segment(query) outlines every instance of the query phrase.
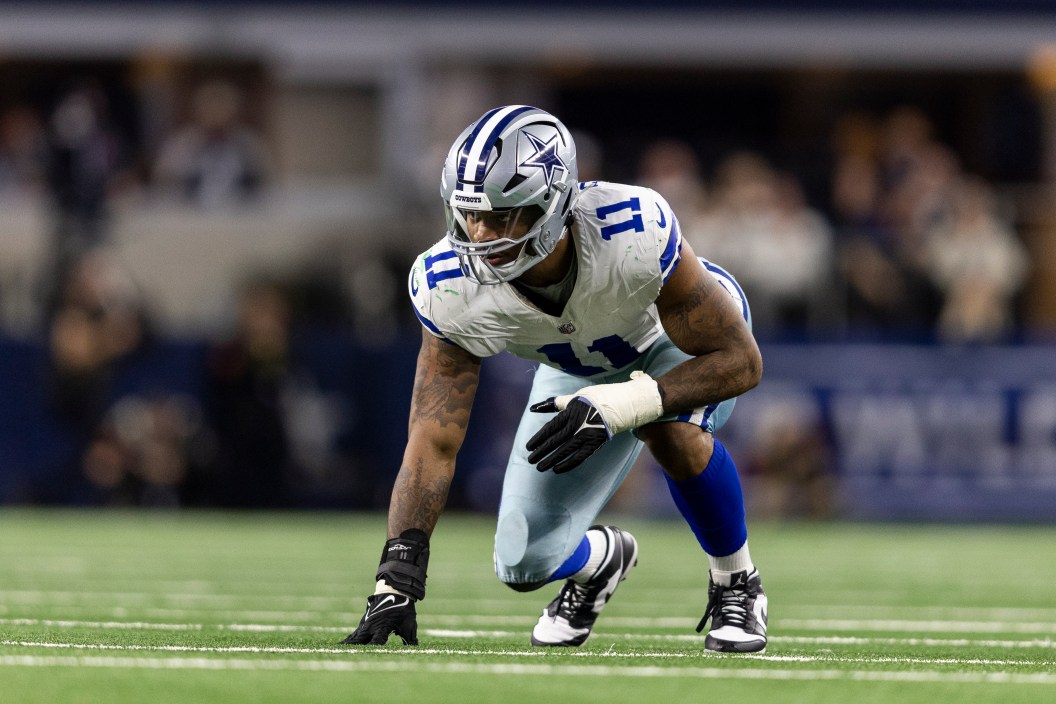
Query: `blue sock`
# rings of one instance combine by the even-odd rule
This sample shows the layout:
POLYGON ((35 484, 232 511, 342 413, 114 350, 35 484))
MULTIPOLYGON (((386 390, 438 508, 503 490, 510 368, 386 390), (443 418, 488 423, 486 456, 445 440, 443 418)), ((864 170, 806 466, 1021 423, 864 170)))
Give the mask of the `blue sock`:
POLYGON ((687 480, 674 480, 665 474, 671 494, 679 510, 691 528, 701 546, 708 555, 720 557, 734 553, 746 543, 747 531, 742 490, 737 470, 732 458, 721 443, 715 438, 713 455, 703 473, 687 480))
POLYGON ((566 579, 577 572, 585 566, 590 556, 590 543, 585 534, 580 543, 572 554, 550 577, 549 582, 566 579))

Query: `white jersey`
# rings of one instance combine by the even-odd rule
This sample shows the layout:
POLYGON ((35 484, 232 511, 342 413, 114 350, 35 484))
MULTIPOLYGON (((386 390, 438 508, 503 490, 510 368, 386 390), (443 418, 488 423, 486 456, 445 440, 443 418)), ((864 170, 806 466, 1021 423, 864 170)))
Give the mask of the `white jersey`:
POLYGON ((649 188, 594 181, 580 184, 581 193, 574 207, 575 221, 569 232, 574 241, 578 270, 575 286, 560 315, 548 315, 530 302, 509 283, 481 286, 466 277, 445 238, 418 257, 409 276, 409 290, 416 314, 429 332, 482 358, 506 351, 525 359, 534 360, 571 374, 587 378, 611 373, 631 365, 663 333, 655 303, 661 288, 680 260, 682 240, 677 221, 665 199, 649 188))

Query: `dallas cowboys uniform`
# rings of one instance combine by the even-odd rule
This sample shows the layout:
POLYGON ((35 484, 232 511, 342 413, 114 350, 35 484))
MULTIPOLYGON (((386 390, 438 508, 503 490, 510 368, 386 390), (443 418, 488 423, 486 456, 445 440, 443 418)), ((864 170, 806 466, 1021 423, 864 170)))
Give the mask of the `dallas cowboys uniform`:
MULTIPOLYGON (((656 378, 689 358, 665 335, 654 303, 662 287, 680 262, 682 239, 677 220, 663 197, 648 188, 603 182, 581 183, 569 235, 574 241, 577 271, 575 285, 559 316, 546 314, 509 283, 482 286, 469 279, 445 238, 418 257, 409 276, 409 290, 417 317, 432 334, 477 356, 486 357, 505 351, 541 363, 536 373, 528 405, 575 391, 589 384, 626 381, 636 369, 656 378)), ((498 520, 495 556, 496 570, 503 583, 530 583, 545 580, 571 554, 588 527, 625 478, 643 446, 633 432, 618 433, 572 473, 539 472, 528 460, 525 444, 549 418, 526 410, 520 422, 506 474, 498 520)), ((689 421, 713 432, 724 423, 733 409, 735 398, 660 421, 689 421)), ((739 306, 750 326, 750 313, 746 299, 733 277, 718 266, 701 261, 739 306)))
MULTIPOLYGON (((578 647, 589 638, 598 615, 637 562, 638 548, 634 535, 616 526, 588 526, 627 474, 642 446, 636 430, 659 421, 692 423, 710 432, 721 426, 733 408, 734 399, 667 416, 659 378, 692 358, 678 349, 662 327, 655 301, 665 284, 672 286, 663 304, 709 311, 686 331, 694 349, 704 348, 698 336, 717 335, 714 363, 727 371, 715 378, 692 380, 685 366, 673 378, 697 397, 732 397, 759 383, 761 364, 744 295, 729 274, 701 259, 704 266, 736 303, 748 326, 740 326, 713 296, 696 302, 690 287, 700 285, 697 263, 679 265, 684 250, 677 222, 667 203, 650 189, 606 183, 578 184, 575 143, 569 130, 553 115, 532 106, 512 105, 490 109, 455 138, 443 165, 441 193, 447 226, 447 237, 417 258, 408 285, 418 318, 435 337, 461 349, 449 355, 437 355, 436 344, 424 341, 417 370, 443 384, 478 378, 475 359, 504 351, 539 362, 528 407, 520 423, 505 478, 495 544, 495 566, 499 580, 520 593, 564 581, 557 595, 543 610, 530 635, 533 647, 578 647)), ((736 465, 720 442, 684 426, 655 427, 644 434, 662 461, 673 500, 706 554, 709 566, 708 601, 698 632, 711 622, 703 647, 719 652, 762 652, 766 646, 766 597, 748 549, 743 497, 736 465)), ((444 427, 411 416, 411 434, 389 512, 389 531, 363 619, 344 644, 383 644, 393 632, 407 644, 417 644, 415 604, 425 596, 430 536, 440 510, 420 487, 448 485, 471 396, 451 388, 453 406, 444 427)))

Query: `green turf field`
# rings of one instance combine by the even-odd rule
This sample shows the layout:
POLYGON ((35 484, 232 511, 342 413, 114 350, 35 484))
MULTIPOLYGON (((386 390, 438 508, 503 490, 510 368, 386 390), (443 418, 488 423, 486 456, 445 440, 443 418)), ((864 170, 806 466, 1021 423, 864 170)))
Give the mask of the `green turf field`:
POLYGON ((770 599, 771 645, 762 657, 706 653, 693 630, 705 604, 705 571, 688 533, 678 524, 622 521, 640 540, 641 561, 600 620, 592 641, 577 651, 543 651, 527 646, 531 624, 557 588, 521 595, 500 586, 491 573, 491 518, 446 516, 434 534, 428 598, 419 606, 420 648, 337 646, 358 621, 383 541, 383 517, 374 515, 138 513, 0 510, 0 703, 31 703, 374 702, 420 704, 431 702, 645 702, 649 704, 696 701, 877 703, 934 702, 1056 702, 1056 528, 755 524, 751 547, 770 599))

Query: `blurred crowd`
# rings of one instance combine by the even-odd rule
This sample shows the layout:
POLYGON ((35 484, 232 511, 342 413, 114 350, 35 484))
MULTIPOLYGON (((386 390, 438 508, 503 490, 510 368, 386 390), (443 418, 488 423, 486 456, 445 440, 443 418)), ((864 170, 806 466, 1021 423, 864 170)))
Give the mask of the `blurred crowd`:
MULTIPOLYGON (((0 106, 0 202, 27 195, 47 200, 52 218, 48 270, 41 283, 45 367, 31 389, 43 392, 41 414, 64 439, 65 453, 46 453, 31 473, 0 482, 0 500, 169 506, 377 505, 389 483, 373 469, 380 461, 354 443, 365 427, 349 391, 363 379, 326 382, 297 342, 300 324, 314 319, 312 289, 261 278, 245 285, 228 335, 175 350, 159 336, 141 290, 107 248, 110 214, 125 199, 159 199, 202 209, 244 206, 260 195, 275 173, 266 137, 248 117, 243 90, 227 80, 205 80, 195 87, 183 110, 163 110, 171 96, 157 95, 148 124, 132 132, 113 118, 106 92, 88 82, 61 95, 47 111, 22 104, 0 106)), ((1018 322, 1016 303, 1030 269, 1027 253, 1014 227, 1014 214, 988 182, 963 170, 955 153, 936 138, 927 116, 910 106, 883 114, 847 113, 833 129, 827 203, 808 204, 801 181, 760 153, 735 149, 717 164, 703 164, 688 142, 668 138, 646 146, 638 164, 638 180, 668 198, 695 252, 734 272, 751 300, 756 331, 762 339, 845 339, 849 336, 898 336, 961 343, 986 343, 1012 339, 1018 322)), ((412 251, 394 261, 361 260, 347 283, 347 315, 333 316, 331 323, 361 322, 359 346, 369 348, 410 318, 399 293, 412 251)), ((799 478, 774 468, 823 444, 815 427, 771 432, 749 465, 774 480, 824 484, 824 477, 799 478)), ((592 144, 583 166, 604 178, 602 145, 592 144)), ((351 346, 326 358, 333 369, 348 364, 351 346)), ((804 465, 805 475, 826 465, 821 460, 804 465)))
MULTIPOLYGON (((794 168, 779 169, 762 153, 731 148, 718 163, 704 165, 688 142, 664 138, 643 148, 637 170, 638 182, 654 187, 670 201, 696 251, 735 272, 753 301, 756 327, 765 336, 899 336, 960 342, 990 342, 1010 339, 1018 325, 1016 302, 1029 274, 1029 258, 1013 224, 1015 213, 988 182, 963 170, 955 152, 935 137, 929 117, 909 105, 881 114, 849 112, 833 126, 829 140, 819 139, 818 150, 831 153, 825 202, 809 204, 794 168)), ((249 120, 246 91, 234 82, 213 77, 184 89, 183 101, 176 101, 173 88, 140 91, 151 98, 138 112, 135 130, 114 117, 106 90, 86 81, 59 95, 50 109, 0 104, 0 202, 28 193, 45 199, 53 222, 49 287, 55 288, 77 256, 106 244, 109 213, 123 201, 151 199, 205 209, 245 205, 261 195, 275 171, 268 142, 259 125, 249 120)), ((604 148, 584 132, 584 172, 605 178, 604 148)), ((354 295, 350 305, 368 310, 378 303, 369 295, 354 295)), ((402 279, 401 261, 380 274, 402 279)))
POLYGON ((735 272, 751 300, 756 328, 763 336, 813 333, 817 336, 889 336, 973 343, 1007 341, 1017 325, 1016 297, 1025 284, 1029 265, 1027 252, 1013 225, 1014 214, 986 181, 961 169, 956 153, 935 139, 929 119, 913 107, 900 107, 881 117, 860 113, 846 114, 834 128, 828 213, 808 204, 796 175, 776 168, 762 154, 736 151, 719 163, 709 184, 694 153, 686 143, 666 141, 651 146, 641 161, 641 181, 665 195, 680 218, 684 234, 698 252, 735 272))
POLYGON ((248 120, 244 90, 233 82, 216 77, 185 89, 190 95, 178 102, 173 94, 179 89, 173 85, 161 95, 143 91, 148 98, 130 114, 116 114, 113 87, 88 78, 77 82, 48 101, 0 103, 0 200, 32 195, 47 198, 54 211, 56 250, 71 254, 104 242, 108 209, 121 199, 147 197, 180 201, 206 208, 244 202, 258 195, 271 170, 271 159, 260 129, 248 120))
POLYGON ((89 79, 75 81, 72 87, 57 94, 52 101, 18 102, 0 107, 0 195, 49 192, 61 208, 89 220, 97 216, 116 193, 150 185, 154 195, 181 199, 206 207, 254 197, 270 172, 270 158, 258 125, 249 122, 245 90, 235 82, 216 77, 183 89, 191 94, 177 104, 173 88, 136 109, 134 115, 116 118, 111 86, 89 79))
POLYGON ((384 476, 365 469, 385 462, 374 456, 356 416, 357 355, 351 342, 341 335, 298 336, 294 328, 292 294, 284 282, 265 278, 248 280, 242 288, 232 329, 216 339, 173 341, 158 335, 142 293, 108 252, 96 248, 72 261, 49 307, 42 353, 22 362, 6 360, 1 372, 21 378, 0 380, 0 386, 21 401, 0 412, 0 503, 13 502, 135 506, 291 507, 370 506, 384 476))

